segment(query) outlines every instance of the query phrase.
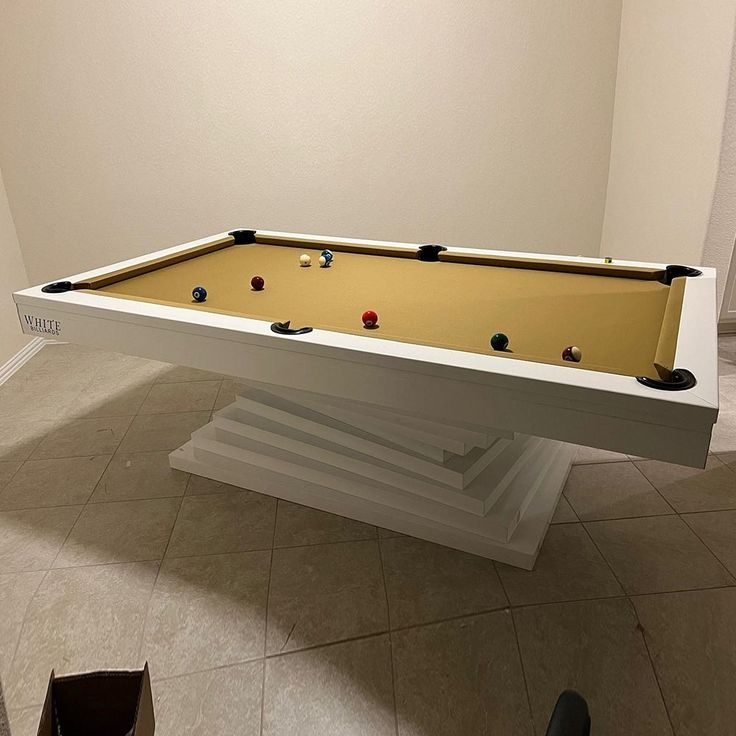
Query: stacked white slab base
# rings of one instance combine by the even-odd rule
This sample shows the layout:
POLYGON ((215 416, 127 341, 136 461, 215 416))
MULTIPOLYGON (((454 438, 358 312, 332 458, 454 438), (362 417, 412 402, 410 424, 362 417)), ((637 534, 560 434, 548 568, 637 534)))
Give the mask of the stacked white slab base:
POLYGON ((190 441, 169 455, 174 468, 341 515, 526 568, 532 568, 570 468, 574 448, 563 443, 484 427, 438 422, 358 402, 258 384, 247 385, 235 402, 216 414, 212 422, 194 433, 190 441))

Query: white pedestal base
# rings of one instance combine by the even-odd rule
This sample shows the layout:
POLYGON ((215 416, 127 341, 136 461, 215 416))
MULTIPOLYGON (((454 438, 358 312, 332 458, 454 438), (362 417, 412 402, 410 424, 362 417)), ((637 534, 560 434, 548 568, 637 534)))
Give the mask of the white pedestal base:
POLYGON ((234 403, 217 413, 212 422, 194 433, 190 441, 170 454, 171 467, 390 529, 531 570, 570 468, 575 448, 564 443, 468 425, 449 425, 352 401, 254 384, 246 388, 234 403))

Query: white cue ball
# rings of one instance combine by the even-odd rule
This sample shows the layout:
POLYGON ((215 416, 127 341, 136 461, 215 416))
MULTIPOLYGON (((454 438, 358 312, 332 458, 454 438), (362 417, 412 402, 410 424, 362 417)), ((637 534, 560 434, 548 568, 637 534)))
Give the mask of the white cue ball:
POLYGON ((311 257, 307 254, 302 254, 299 259, 301 266, 305 267, 311 265, 311 257))
POLYGON ((320 256, 318 260, 320 267, 325 267, 327 263, 327 259, 323 256, 320 256))

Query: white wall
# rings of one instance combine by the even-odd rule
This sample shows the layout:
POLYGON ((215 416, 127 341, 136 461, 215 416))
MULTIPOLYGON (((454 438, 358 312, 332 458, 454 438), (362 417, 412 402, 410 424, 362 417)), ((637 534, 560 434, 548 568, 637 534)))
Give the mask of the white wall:
POLYGON ((734 257, 734 241, 736 237, 736 45, 732 54, 730 75, 717 178, 703 252, 703 264, 716 268, 719 275, 718 282, 718 301, 721 306, 721 321, 736 324, 736 257, 734 257))
POLYGON ((31 281, 38 282, 235 226, 584 254, 598 253, 607 179, 621 0, 423 0, 406 4, 365 0, 285 1, 26 0, 0 6, 0 161, 31 281))
POLYGON ((1 171, 0 173, 0 366, 4 363, 27 343, 28 339, 21 333, 16 309, 11 295, 13 291, 28 286, 28 282, 14 225, 7 199, 1 171))
POLYGON ((736 0, 645 0, 623 0, 609 181, 600 254, 636 259, 691 263, 701 263, 719 167, 719 158, 730 71, 736 0))

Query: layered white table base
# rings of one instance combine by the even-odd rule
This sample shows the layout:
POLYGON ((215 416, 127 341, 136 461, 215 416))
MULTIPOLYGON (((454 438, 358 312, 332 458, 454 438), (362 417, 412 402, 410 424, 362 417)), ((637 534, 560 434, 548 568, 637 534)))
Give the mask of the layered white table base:
POLYGON ((369 523, 531 570, 570 469, 575 447, 564 443, 485 427, 437 422, 359 402, 261 384, 247 384, 233 403, 215 414, 213 421, 193 434, 191 440, 169 455, 172 467, 212 479, 369 523))

